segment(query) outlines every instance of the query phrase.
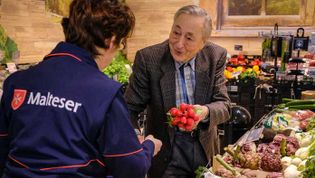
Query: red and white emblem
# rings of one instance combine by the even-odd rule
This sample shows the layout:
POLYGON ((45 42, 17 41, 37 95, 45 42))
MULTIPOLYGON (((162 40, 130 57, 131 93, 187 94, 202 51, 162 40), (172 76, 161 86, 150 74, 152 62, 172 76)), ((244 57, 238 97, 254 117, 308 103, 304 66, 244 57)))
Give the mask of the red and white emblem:
POLYGON ((18 89, 14 89, 14 93, 13 98, 11 104, 11 108, 12 106, 13 110, 17 110, 23 103, 25 99, 27 91, 26 90, 18 89))

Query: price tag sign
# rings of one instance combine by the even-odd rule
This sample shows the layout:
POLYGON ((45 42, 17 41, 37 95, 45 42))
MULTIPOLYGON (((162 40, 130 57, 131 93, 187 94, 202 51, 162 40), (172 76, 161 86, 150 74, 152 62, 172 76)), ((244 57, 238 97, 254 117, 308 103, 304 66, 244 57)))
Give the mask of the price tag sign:
POLYGON ((220 177, 215 175, 210 172, 207 172, 206 174, 205 172, 203 176, 206 178, 220 178, 220 177))
POLYGON ((7 67, 7 70, 11 73, 13 73, 17 71, 17 68, 15 63, 6 63, 7 67))
POLYGON ((238 92, 238 86, 235 85, 231 85, 230 87, 230 91, 233 92, 238 92))
POLYGON ((247 139, 250 132, 251 131, 247 131, 236 143, 236 145, 241 145, 245 144, 247 139))
POLYGON ((262 138, 262 133, 264 129, 265 128, 261 127, 259 128, 247 131, 237 142, 237 145, 242 145, 249 142, 253 142, 258 140, 262 138))
POLYGON ((248 136, 246 140, 246 143, 256 141, 262 138, 262 133, 264 128, 262 127, 260 128, 254 129, 250 131, 248 136))

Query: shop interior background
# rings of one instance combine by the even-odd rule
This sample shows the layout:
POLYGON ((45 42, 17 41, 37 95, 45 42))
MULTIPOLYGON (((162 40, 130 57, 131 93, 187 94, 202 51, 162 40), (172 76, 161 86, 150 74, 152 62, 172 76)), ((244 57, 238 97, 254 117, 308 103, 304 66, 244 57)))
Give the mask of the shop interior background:
MULTIPOLYGON (((310 35, 311 31, 315 31, 315 15, 314 11, 315 7, 315 0, 284 0, 280 1, 274 0, 244 0, 240 1, 236 0, 169 0, 165 1, 155 0, 125 0, 134 11, 136 18, 136 28, 132 37, 128 40, 126 53, 129 60, 133 61, 136 50, 146 46, 161 42, 167 38, 170 30, 173 16, 177 9, 183 5, 194 4, 204 7, 211 15, 213 19, 213 29, 212 36, 210 40, 226 48, 231 55, 240 53, 252 55, 261 55, 263 38, 258 34, 265 33, 270 33, 273 29, 276 22, 279 27, 279 32, 284 33, 290 32, 295 35, 297 27, 303 27, 305 30, 305 35, 310 35), (238 51, 240 46, 243 51, 238 51)), ((62 29, 60 23, 60 17, 67 14, 67 7, 71 0, 1 0, 0 11, 0 23, 7 34, 11 38, 17 43, 19 51, 19 56, 16 60, 17 63, 31 63, 40 61, 63 37, 62 29)))

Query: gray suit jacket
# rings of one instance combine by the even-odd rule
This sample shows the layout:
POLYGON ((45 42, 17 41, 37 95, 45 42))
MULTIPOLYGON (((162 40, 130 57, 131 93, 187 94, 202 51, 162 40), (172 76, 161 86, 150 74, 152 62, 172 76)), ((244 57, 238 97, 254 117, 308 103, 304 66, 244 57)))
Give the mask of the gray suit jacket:
MULTIPOLYGON (((171 146, 174 135, 174 130, 168 126, 167 121, 166 112, 172 107, 176 106, 175 64, 169 50, 169 45, 168 40, 162 43, 142 49, 137 52, 133 67, 133 73, 130 78, 130 81, 125 94, 125 98, 132 117, 132 121, 135 127, 138 114, 147 108, 147 113, 146 134, 152 134, 163 142, 162 148, 158 155, 154 157, 153 163, 149 172, 149 177, 153 177, 160 178, 164 171, 170 159, 171 153, 171 146)), ((197 54, 195 64, 195 77, 196 81, 195 96, 195 104, 207 105, 209 109, 210 122, 200 131, 199 139, 209 160, 219 151, 219 142, 217 134, 217 125, 229 120, 230 101, 228 96, 223 73, 225 68, 226 50, 212 43, 207 43, 203 49, 197 54)))

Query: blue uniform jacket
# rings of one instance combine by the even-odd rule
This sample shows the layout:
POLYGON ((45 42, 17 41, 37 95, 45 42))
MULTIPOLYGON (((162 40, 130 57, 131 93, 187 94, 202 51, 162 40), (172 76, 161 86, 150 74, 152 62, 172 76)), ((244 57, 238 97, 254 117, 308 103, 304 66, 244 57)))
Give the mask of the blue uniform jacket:
POLYGON ((88 52, 72 44, 61 42, 56 47, 44 60, 37 65, 26 70, 17 72, 8 77, 3 86, 3 94, 0 107, 0 177, 25 178, 72 178, 107 177, 104 175, 111 175, 115 178, 125 177, 130 178, 140 178, 144 176, 150 166, 154 148, 154 144, 150 141, 146 141, 140 144, 130 123, 127 108, 123 98, 120 84, 110 79, 100 71, 88 52))

